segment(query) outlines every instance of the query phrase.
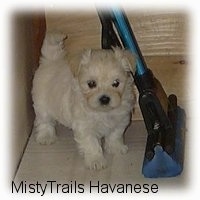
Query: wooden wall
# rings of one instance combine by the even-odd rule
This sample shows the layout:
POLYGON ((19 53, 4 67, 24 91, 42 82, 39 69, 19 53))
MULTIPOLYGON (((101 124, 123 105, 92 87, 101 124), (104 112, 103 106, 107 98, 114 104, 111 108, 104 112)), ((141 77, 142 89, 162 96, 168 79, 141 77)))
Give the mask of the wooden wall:
POLYGON ((38 67, 39 61, 40 50, 44 35, 45 35, 45 29, 46 25, 45 20, 44 13, 34 13, 27 14, 19 12, 20 13, 14 13, 12 17, 12 46, 12 55, 13 59, 12 68, 12 118, 12 135, 11 139, 12 155, 12 165, 11 172, 13 177, 17 169, 17 167, 23 154, 24 148, 25 147, 32 130, 34 117, 34 113, 32 105, 31 88, 32 90, 32 81, 35 70, 38 67))
MULTIPOLYGON (((155 55, 182 55, 187 53, 187 34, 188 30, 187 27, 188 17, 186 13, 180 11, 150 12, 128 11, 127 14, 133 30, 135 34, 140 47, 142 51, 144 56, 155 55)), ((67 40, 68 50, 71 52, 76 51, 83 48, 100 48, 100 40, 101 26, 95 9, 88 12, 78 11, 63 11, 53 12, 49 10, 46 10, 47 28, 49 30, 56 29, 64 32, 68 34, 68 42, 67 40)))

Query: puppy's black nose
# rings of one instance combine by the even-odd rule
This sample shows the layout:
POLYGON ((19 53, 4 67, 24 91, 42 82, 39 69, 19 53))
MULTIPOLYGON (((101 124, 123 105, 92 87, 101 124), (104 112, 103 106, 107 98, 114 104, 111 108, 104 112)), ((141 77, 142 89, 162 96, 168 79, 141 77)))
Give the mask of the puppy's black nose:
POLYGON ((102 106, 103 105, 108 105, 110 101, 110 97, 109 97, 106 95, 102 95, 99 100, 102 106))

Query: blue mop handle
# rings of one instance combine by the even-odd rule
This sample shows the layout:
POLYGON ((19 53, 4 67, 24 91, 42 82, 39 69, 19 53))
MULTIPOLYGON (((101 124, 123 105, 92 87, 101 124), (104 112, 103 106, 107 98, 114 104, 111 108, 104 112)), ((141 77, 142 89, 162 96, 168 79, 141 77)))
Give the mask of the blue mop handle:
POLYGON ((136 55, 136 74, 138 75, 142 75, 147 71, 147 67, 140 50, 135 37, 133 33, 130 25, 127 18, 125 18, 125 14, 119 9, 113 9, 114 21, 116 27, 122 41, 125 47, 125 48, 129 49, 132 53, 136 55))

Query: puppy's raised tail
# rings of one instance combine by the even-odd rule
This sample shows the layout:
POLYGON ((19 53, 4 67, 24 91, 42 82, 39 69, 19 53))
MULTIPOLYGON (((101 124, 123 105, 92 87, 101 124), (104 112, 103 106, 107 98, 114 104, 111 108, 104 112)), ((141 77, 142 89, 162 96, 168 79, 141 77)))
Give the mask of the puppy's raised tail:
POLYGON ((47 32, 44 40, 43 43, 41 50, 41 54, 40 63, 44 61, 45 60, 49 60, 54 61, 59 60, 65 57, 66 54, 64 42, 67 38, 67 35, 63 33, 53 32, 49 33, 47 32))

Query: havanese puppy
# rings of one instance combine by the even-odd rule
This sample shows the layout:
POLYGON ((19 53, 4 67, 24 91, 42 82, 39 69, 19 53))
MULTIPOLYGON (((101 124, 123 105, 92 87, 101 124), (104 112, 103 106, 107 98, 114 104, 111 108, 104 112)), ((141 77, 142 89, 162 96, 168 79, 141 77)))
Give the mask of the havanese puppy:
POLYGON ((73 130, 74 138, 78 145, 79 151, 83 154, 86 166, 91 169, 101 169, 106 167, 107 163, 104 155, 104 151, 114 154, 123 154, 127 152, 128 148, 123 141, 123 134, 130 122, 131 117, 131 113, 134 107, 135 101, 135 94, 133 84, 133 80, 130 74, 131 70, 134 74, 135 66, 134 57, 129 52, 118 49, 108 50, 86 50, 82 55, 81 59, 77 61, 79 63, 77 67, 76 73, 72 73, 69 62, 66 58, 66 52, 64 46, 64 42, 66 35, 58 33, 48 33, 45 37, 41 51, 40 65, 35 74, 33 84, 32 94, 36 116, 34 124, 34 132, 36 132, 36 141, 41 144, 52 144, 56 139, 55 125, 56 121, 73 130), (105 139, 102 146, 102 138, 105 139))

